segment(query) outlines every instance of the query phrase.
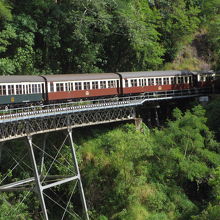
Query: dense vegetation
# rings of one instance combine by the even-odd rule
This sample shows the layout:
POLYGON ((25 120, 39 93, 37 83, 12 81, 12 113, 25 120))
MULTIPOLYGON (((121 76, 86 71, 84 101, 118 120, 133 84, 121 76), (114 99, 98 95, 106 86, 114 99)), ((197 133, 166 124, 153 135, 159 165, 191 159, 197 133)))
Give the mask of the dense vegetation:
MULTIPOLYGON (((0 0, 0 74, 44 74, 123 71, 146 70, 154 70, 167 68, 186 69, 218 68, 220 64, 220 0, 94 0, 0 0)), ((78 149, 78 156, 91 218, 101 220, 112 219, 131 220, 135 219, 164 220, 169 219, 216 220, 220 219, 220 150, 218 141, 220 141, 219 118, 219 99, 207 106, 207 113, 200 105, 183 113, 177 108, 173 113, 173 119, 169 121, 162 127, 149 130, 143 123, 141 131, 137 131, 133 125, 125 125, 115 129, 91 130, 89 136, 81 136, 77 137, 78 149)), ((0 219, 39 219, 39 204, 32 193, 6 193, 0 195, 0 219), (23 202, 22 197, 27 197, 28 201, 23 202)), ((18 156, 23 154, 19 150, 19 143, 12 144, 14 154, 18 156)), ((59 189, 64 196, 70 194, 71 186, 59 189)), ((11 170, 10 180, 16 180, 16 170, 11 170)), ((3 158, 4 167, 10 166, 10 162, 7 158, 3 158)), ((65 173, 68 166, 60 166, 55 169, 60 169, 65 173)), ((24 171, 18 174, 23 178, 27 178, 28 174, 24 171)), ((70 158, 69 151, 65 151, 65 158, 70 158)), ((0 181, 5 168, 1 166, 0 181)), ((55 141, 60 137, 54 137, 55 141)))
POLYGON ((27 74, 89 72, 101 72, 147 70, 165 68, 207 68, 204 63, 212 64, 213 68, 219 65, 220 50, 219 46, 220 18, 220 0, 149 0, 98 0, 94 1, 84 0, 80 1, 74 0, 0 0, 0 74, 27 74), (191 46, 199 52, 190 58, 191 46), (166 64, 177 59, 178 65, 173 66, 166 64), (179 59, 181 56, 185 60, 179 59), (201 58, 200 62, 197 57, 201 58))

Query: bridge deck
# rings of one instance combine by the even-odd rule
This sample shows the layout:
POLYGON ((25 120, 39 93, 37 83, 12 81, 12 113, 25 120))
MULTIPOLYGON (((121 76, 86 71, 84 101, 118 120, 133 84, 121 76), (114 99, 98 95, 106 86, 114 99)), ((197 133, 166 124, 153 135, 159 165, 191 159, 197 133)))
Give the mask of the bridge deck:
POLYGON ((130 120, 135 118, 135 107, 141 105, 146 102, 158 101, 174 99, 180 99, 200 96, 208 93, 211 90, 195 89, 189 90, 177 90, 162 92, 147 93, 136 96, 118 97, 106 99, 90 100, 78 102, 61 103, 57 104, 42 106, 37 106, 13 109, 2 110, 0 117, 0 142, 25 136, 58 130, 69 128, 79 127, 125 120, 130 120))

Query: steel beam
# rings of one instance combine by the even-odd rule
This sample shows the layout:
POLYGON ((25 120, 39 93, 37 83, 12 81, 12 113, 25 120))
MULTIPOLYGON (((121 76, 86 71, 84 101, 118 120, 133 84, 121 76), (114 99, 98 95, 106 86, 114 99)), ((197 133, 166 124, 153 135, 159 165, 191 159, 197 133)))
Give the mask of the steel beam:
POLYGON ((28 141, 29 145, 29 151, 32 164, 34 172, 35 179, 36 185, 36 191, 38 194, 40 200, 41 206, 45 220, 48 220, 48 216, 45 202, 43 193, 43 189, 40 181, 40 177, 38 172, 35 156, 33 146, 32 140, 32 136, 27 136, 28 141))
POLYGON ((53 187, 55 187, 55 186, 70 182, 71 181, 79 179, 79 177, 77 176, 72 176, 74 177, 65 178, 62 180, 57 181, 53 183, 45 185, 46 186, 42 186, 43 190, 53 187))
POLYGON ((76 154, 73 140, 72 135, 72 129, 70 128, 68 128, 68 133, 70 141, 70 144, 72 155, 73 160, 76 170, 79 181, 79 187, 81 199, 82 204, 84 209, 85 219, 89 220, 89 218, 87 206, 85 197, 82 183, 81 178, 81 177, 78 164, 76 154))
POLYGON ((43 173, 44 163, 45 151, 46 145, 47 135, 49 134, 45 133, 43 139, 43 146, 41 159, 40 170, 40 175, 44 174, 43 173))
POLYGON ((34 177, 30 177, 32 178, 28 178, 20 181, 13 182, 15 183, 5 184, 7 185, 0 186, 0 191, 4 191, 8 189, 15 188, 24 184, 26 184, 34 181, 35 179, 34 177))

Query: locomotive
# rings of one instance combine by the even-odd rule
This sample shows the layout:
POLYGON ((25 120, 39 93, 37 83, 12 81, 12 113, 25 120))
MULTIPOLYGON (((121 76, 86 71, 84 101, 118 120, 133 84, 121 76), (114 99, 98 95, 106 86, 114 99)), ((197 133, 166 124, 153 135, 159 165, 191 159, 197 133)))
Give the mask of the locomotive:
POLYGON ((196 72, 188 71, 180 71, 172 70, 170 71, 153 71, 131 72, 102 73, 80 74, 45 75, 40 76, 32 75, 14 75, 0 76, 0 109, 6 106, 15 107, 31 104, 50 103, 72 101, 72 100, 93 99, 108 97, 133 95, 144 94, 142 93, 153 92, 175 90, 181 90, 197 88, 205 88, 211 86, 214 78, 214 73, 211 71, 200 71, 196 72))

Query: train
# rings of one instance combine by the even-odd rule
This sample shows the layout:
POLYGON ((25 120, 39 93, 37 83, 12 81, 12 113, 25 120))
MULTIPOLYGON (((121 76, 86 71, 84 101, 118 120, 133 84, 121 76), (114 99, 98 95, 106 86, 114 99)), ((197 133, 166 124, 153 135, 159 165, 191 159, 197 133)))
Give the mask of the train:
POLYGON ((164 71, 152 71, 130 72, 101 73, 79 74, 42 75, 0 75, 0 109, 5 108, 31 105, 36 104, 46 104, 71 101, 75 100, 92 99, 120 96, 137 95, 145 93, 152 92, 175 90, 181 90, 197 88, 206 88, 212 86, 215 74, 211 71, 191 71, 168 70, 164 71))

